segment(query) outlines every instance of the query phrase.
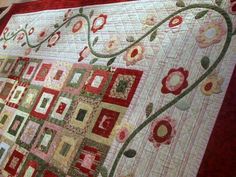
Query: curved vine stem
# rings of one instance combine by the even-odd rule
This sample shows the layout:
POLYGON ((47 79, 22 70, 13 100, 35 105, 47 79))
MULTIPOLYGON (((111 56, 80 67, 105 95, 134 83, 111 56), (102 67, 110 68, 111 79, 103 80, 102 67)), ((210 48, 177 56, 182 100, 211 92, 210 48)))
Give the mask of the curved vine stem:
POLYGON ((161 24, 162 24, 167 20, 173 16, 176 15, 181 12, 191 9, 198 8, 202 8, 211 9, 217 12, 223 16, 226 22, 227 26, 227 36, 222 50, 220 54, 216 60, 208 70, 181 94, 171 101, 164 106, 156 112, 150 116, 140 125, 135 129, 127 139, 124 144, 123 144, 116 157, 108 177, 113 177, 117 166, 119 161, 123 154, 125 150, 133 138, 145 127, 155 119, 161 114, 169 108, 175 104, 181 99, 189 93, 203 81, 217 66, 221 61, 225 55, 231 42, 231 40, 233 35, 232 30, 232 22, 228 14, 222 9, 216 6, 208 4, 193 4, 181 9, 174 13, 164 20, 161 24))

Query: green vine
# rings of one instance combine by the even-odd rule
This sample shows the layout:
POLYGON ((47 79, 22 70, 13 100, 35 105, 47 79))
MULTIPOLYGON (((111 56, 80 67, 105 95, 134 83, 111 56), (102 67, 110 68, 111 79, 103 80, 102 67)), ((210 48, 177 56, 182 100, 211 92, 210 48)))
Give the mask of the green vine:
MULTIPOLYGON (((186 6, 182 0, 177 1, 177 6, 182 8, 173 13, 154 26, 143 35, 134 41, 130 42, 132 43, 119 51, 112 54, 104 54, 96 52, 93 48, 94 43, 95 42, 91 43, 91 27, 90 18, 94 13, 92 10, 88 16, 83 13, 83 9, 80 9, 80 13, 73 16, 64 22, 60 25, 57 25, 55 30, 48 36, 42 41, 37 44, 31 44, 26 29, 21 29, 14 33, 8 38, 9 34, 4 34, 3 39, 6 41, 13 39, 21 32, 25 33, 26 39, 26 44, 31 48, 36 48, 36 50, 39 50, 40 46, 54 35, 61 28, 69 23, 74 19, 78 17, 81 17, 85 19, 87 23, 87 29, 88 47, 90 48, 91 52, 96 58, 89 63, 94 63, 100 58, 110 58, 108 65, 112 64, 117 56, 121 54, 144 39, 145 38, 150 35, 150 41, 154 40, 156 31, 160 26, 178 14, 187 10, 200 8, 207 9, 196 16, 196 19, 202 18, 208 11, 208 10, 212 10, 218 13, 223 16, 227 25, 227 36, 223 48, 215 62, 209 67, 205 67, 208 68, 203 75, 198 78, 194 83, 178 96, 164 106, 160 109, 151 115, 140 125, 133 131, 122 146, 117 155, 113 164, 110 172, 108 176, 113 177, 117 166, 128 145, 139 132, 150 123, 166 110, 174 105, 181 99, 188 94, 200 84, 217 66, 221 62, 225 55, 229 47, 233 35, 236 35, 236 29, 233 33, 233 27, 232 22, 229 16, 220 6, 220 1, 217 1, 217 5, 207 4, 194 4, 186 6)), ((209 64, 205 60, 204 66, 209 64)))

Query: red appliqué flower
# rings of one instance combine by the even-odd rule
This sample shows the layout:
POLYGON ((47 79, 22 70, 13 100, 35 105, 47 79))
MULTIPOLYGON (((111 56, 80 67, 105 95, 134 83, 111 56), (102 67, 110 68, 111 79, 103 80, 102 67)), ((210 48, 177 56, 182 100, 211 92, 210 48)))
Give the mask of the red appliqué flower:
POLYGON ((181 67, 177 69, 170 69, 167 76, 163 78, 162 83, 163 86, 162 87, 161 92, 165 94, 171 93, 175 95, 176 95, 180 94, 182 90, 186 88, 188 85, 187 79, 189 72, 187 70, 183 70, 185 69, 181 67))
POLYGON ((116 139, 119 143, 124 143, 128 137, 129 136, 129 132, 128 128, 124 127, 122 128, 117 132, 116 139))
POLYGON ((107 21, 107 15, 103 14, 100 14, 99 16, 94 19, 93 24, 91 30, 94 32, 92 33, 96 33, 99 29, 100 30, 103 28, 107 21))
POLYGON ((151 125, 151 130, 148 140, 153 143, 154 147, 158 149, 162 144, 166 144, 166 145, 170 144, 172 139, 176 133, 175 127, 176 125, 175 121, 173 120, 169 117, 164 117, 164 118, 153 121, 151 125))
POLYGON ((5 27, 3 33, 4 34, 6 34, 9 30, 9 28, 7 27, 5 27))
POLYGON ((60 36, 61 32, 59 31, 55 33, 48 41, 48 47, 50 47, 55 46, 57 42, 60 38, 60 36))
POLYGON ((72 17, 73 13, 71 9, 70 9, 65 13, 63 21, 65 21, 72 17))
POLYGON ((34 34, 33 33, 34 31, 34 27, 33 27, 29 30, 28 35, 34 34))
POLYGON ((79 54, 79 57, 78 62, 82 61, 84 58, 88 57, 89 53, 90 55, 90 50, 87 46, 85 47, 84 48, 79 54))
POLYGON ((176 16, 172 18, 169 23, 169 27, 171 28, 179 26, 183 21, 183 20, 182 16, 176 16))
POLYGON ((79 32, 82 28, 84 23, 82 19, 79 20, 73 25, 72 30, 73 33, 79 32))
POLYGON ((234 0, 230 0, 229 12, 234 15, 236 15, 236 1, 234 0))

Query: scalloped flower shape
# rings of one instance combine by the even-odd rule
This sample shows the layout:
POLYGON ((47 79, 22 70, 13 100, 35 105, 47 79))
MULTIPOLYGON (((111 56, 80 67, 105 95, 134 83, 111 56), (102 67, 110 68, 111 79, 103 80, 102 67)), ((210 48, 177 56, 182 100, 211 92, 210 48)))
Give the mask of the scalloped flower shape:
POLYGON ((95 33, 103 28, 104 26, 107 22, 107 15, 103 14, 100 14, 99 16, 94 19, 93 24, 91 29, 93 32, 94 33, 95 33))
POLYGON ((60 38, 61 32, 59 31, 55 33, 48 41, 48 47, 50 47, 55 46, 57 42, 60 38))
POLYGON ((236 1, 232 1, 231 3, 230 1, 229 11, 231 14, 236 15, 236 1))
POLYGON ((197 41, 199 47, 202 48, 206 48, 214 44, 216 44, 220 42, 223 38, 225 36, 226 32, 227 31, 225 26, 222 20, 218 21, 214 21, 206 23, 200 27, 198 34, 196 37, 196 41, 197 41))
POLYGON ((143 59, 144 51, 145 51, 144 47, 140 44, 136 45, 132 47, 127 50, 124 56, 124 61, 125 59, 126 63, 127 66, 134 65, 139 61, 143 59))
POLYGON ((176 126, 175 120, 171 119, 170 117, 166 116, 166 117, 153 121, 151 125, 151 129, 150 134, 148 140, 153 143, 154 147, 158 149, 162 145, 166 145, 170 144, 172 140, 176 133, 175 125, 176 126))

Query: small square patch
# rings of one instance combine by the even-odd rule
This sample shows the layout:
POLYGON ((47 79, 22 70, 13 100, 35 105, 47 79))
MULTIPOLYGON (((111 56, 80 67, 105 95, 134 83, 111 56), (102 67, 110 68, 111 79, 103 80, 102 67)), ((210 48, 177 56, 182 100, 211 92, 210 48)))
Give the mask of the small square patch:
POLYGON ((7 79, 4 85, 3 87, 2 85, 2 89, 0 93, 0 98, 3 100, 7 100, 10 94, 15 87, 17 83, 17 81, 12 79, 7 79))
POLYGON ((141 71, 136 70, 126 69, 117 68, 114 74, 106 92, 103 98, 103 102, 105 102, 115 104, 122 106, 128 107, 135 93, 136 89, 137 88, 143 72, 141 71))
POLYGON ((47 88, 43 88, 34 106, 32 112, 31 110, 31 115, 34 117, 41 119, 47 119, 51 108, 53 104, 56 100, 59 93, 59 91, 54 90, 47 88))
POLYGON ((29 63, 29 58, 23 58, 19 57, 16 62, 10 73, 9 78, 13 79, 18 80, 20 79, 23 73, 27 67, 29 63))
POLYGON ((27 82, 28 80, 28 82, 32 80, 41 62, 41 60, 33 59, 31 59, 29 63, 22 76, 22 81, 27 82))
POLYGON ((4 133, 7 129, 9 125, 14 117, 14 115, 15 109, 11 108, 12 107, 5 106, 2 111, 0 115, 0 134, 4 134, 4 133))
POLYGON ((39 68, 35 75, 33 81, 32 79, 32 84, 39 85, 44 85, 46 80, 47 80, 47 77, 51 69, 53 64, 52 65, 52 61, 43 61, 39 67, 39 68))
POLYGON ((6 61, 5 61, 1 70, 0 76, 3 77, 8 77, 8 76, 14 65, 16 61, 16 59, 6 59, 6 61))

